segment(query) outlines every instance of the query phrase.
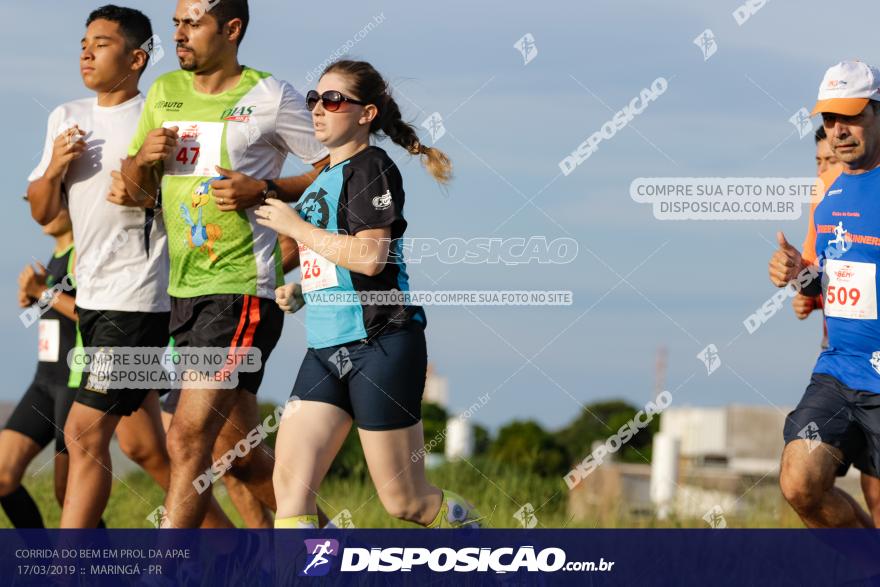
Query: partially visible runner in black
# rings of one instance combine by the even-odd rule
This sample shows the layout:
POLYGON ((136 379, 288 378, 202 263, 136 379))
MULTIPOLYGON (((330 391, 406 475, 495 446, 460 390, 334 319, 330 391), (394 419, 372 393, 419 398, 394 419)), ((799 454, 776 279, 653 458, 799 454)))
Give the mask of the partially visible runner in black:
POLYGON ((64 442, 63 427, 79 383, 80 373, 68 367, 67 354, 79 345, 75 308, 75 283, 73 276, 74 247, 70 218, 65 209, 57 217, 43 228, 43 232, 55 239, 54 252, 46 267, 27 265, 19 277, 19 305, 24 308, 23 323, 39 329, 39 360, 34 378, 0 433, 0 505, 16 528, 43 528, 44 524, 40 510, 21 482, 27 466, 54 438, 56 452, 54 463, 55 495, 59 505, 63 504, 68 466, 68 456, 64 442))

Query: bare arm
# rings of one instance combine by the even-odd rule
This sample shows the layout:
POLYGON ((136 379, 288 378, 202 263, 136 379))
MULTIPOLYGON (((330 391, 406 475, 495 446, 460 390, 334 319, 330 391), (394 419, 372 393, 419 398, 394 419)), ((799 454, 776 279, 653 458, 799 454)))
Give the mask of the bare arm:
POLYGON ((127 195, 135 201, 126 203, 126 205, 139 205, 147 208, 156 207, 156 198, 161 180, 162 168, 162 163, 178 143, 177 127, 154 129, 148 133, 142 146, 134 157, 130 156, 123 161, 120 174, 127 195))
POLYGON ((52 303, 52 307, 61 314, 70 319, 75 321, 78 319, 75 307, 75 297, 65 293, 57 293, 52 303))
POLYGON ((80 157, 87 147, 83 138, 84 132, 75 125, 57 137, 54 142, 51 161, 43 176, 29 184, 27 194, 32 216, 40 225, 45 225, 52 221, 60 212, 63 206, 62 201, 62 186, 63 180, 71 161, 80 157))
POLYGON ((113 172, 113 182, 108 200, 119 205, 135 206, 147 208, 154 208, 157 204, 157 197, 161 179, 160 166, 156 165, 146 167, 142 167, 137 164, 135 158, 129 157, 122 162, 122 166, 120 172, 113 172))
POLYGON ((285 235, 278 235, 279 243, 281 251, 283 272, 286 274, 292 271, 299 266, 299 250, 298 243, 291 238, 285 235))
MULTIPOLYGON (((218 209, 225 212, 245 210, 263 204, 263 192, 269 188, 266 179, 257 179, 234 170, 217 167, 216 172, 225 178, 212 182, 211 187, 218 209)), ((297 176, 273 179, 278 188, 277 198, 285 202, 293 202, 299 199, 305 190, 314 180, 320 172, 329 161, 329 157, 313 164, 313 170, 297 176)))
POLYGON ((320 172, 329 162, 329 157, 327 157, 313 164, 313 170, 298 176, 277 179, 275 182, 279 189, 278 199, 288 203, 297 201, 302 195, 307 187, 313 182, 320 172))
POLYGON ((62 175, 51 175, 47 172, 44 176, 30 183, 27 192, 27 197, 33 219, 41 225, 45 225, 58 215, 63 207, 62 202, 62 175))
POLYGON ((305 245, 321 256, 337 265, 358 273, 374 277, 381 272, 387 260, 390 244, 390 227, 363 230, 354 235, 335 234, 312 225, 301 218, 291 207, 277 199, 271 199, 256 211, 257 222, 293 239, 297 242, 305 245))

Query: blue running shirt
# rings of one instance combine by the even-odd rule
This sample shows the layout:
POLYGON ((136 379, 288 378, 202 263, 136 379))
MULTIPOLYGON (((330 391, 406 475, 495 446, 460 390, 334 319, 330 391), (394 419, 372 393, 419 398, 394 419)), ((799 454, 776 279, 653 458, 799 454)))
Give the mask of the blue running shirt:
POLYGON ((843 173, 831 186, 815 211, 816 243, 816 255, 823 268, 823 291, 829 346, 818 358, 814 372, 831 375, 850 388, 880 393, 880 324, 877 319, 878 262, 880 262, 880 167, 858 176, 843 173))

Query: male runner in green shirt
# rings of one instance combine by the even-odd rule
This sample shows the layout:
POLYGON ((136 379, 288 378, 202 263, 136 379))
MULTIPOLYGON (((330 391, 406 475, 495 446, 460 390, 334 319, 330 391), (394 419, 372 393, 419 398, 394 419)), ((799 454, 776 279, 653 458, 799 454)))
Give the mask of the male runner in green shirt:
POLYGON ((257 224, 253 210, 269 196, 292 202, 299 197, 326 163, 327 152, 316 139, 303 97, 287 83, 238 63, 238 49, 250 18, 246 0, 222 0, 208 4, 193 0, 179 0, 174 17, 177 54, 181 69, 160 77, 149 90, 140 124, 123 169, 127 192, 135 200, 149 201, 161 189, 170 256, 171 334, 182 354, 201 348, 223 348, 230 358, 243 349, 254 348, 261 352, 261 365, 257 372, 239 373, 236 389, 217 389, 200 382, 185 384, 169 431, 168 444, 172 462, 171 484, 166 501, 165 527, 198 527, 209 501, 202 478, 211 466, 212 447, 238 447, 229 472, 247 483, 253 494, 274 511, 275 505, 272 481, 273 458, 265 448, 241 443, 258 425, 256 396, 266 361, 280 336, 283 318, 275 302, 275 288, 282 283, 282 260, 275 232, 257 224), (316 168, 298 177, 278 179, 288 152, 316 168))

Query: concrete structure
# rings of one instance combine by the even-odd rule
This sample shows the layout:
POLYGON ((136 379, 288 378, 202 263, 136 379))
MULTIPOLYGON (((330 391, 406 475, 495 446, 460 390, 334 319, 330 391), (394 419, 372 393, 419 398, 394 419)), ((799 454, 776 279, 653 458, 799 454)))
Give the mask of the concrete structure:
POLYGON ((756 474, 766 474, 777 469, 784 444, 782 434, 785 418, 790 411, 788 407, 730 405, 725 407, 709 408, 690 407, 668 408, 661 417, 660 431, 677 437, 680 441, 682 466, 720 466, 736 472, 756 474))
POLYGON ((675 506, 676 488, 678 477, 678 463, 680 447, 680 440, 670 433, 658 432, 653 439, 650 485, 651 500, 655 507, 659 518, 666 519, 675 506))
MULTIPOLYGON (((723 407, 671 407, 663 412, 653 454, 658 474, 666 475, 675 469, 675 480, 652 479, 651 463, 637 464, 605 462, 573 488, 569 496, 569 513, 579 520, 595 520, 611 511, 611 521, 634 515, 671 515, 679 518, 704 519, 709 526, 717 527, 729 517, 761 515, 769 517, 787 507, 778 488, 778 467, 784 444, 782 433, 785 419, 791 408, 784 407, 731 405, 723 407), (668 463, 673 439, 678 445, 677 463, 668 463)), ((847 476, 837 481, 838 485, 861 501, 858 472, 851 468, 847 476)))

